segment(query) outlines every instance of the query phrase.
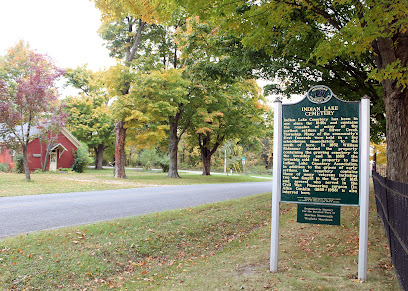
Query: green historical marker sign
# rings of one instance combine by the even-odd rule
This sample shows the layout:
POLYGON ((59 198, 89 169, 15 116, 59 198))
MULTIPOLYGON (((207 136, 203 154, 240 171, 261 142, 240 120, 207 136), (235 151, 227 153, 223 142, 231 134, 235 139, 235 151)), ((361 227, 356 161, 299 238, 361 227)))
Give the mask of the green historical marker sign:
POLYGON ((348 102, 337 99, 327 86, 317 86, 312 88, 304 99, 298 103, 282 105, 282 149, 281 182, 281 201, 286 202, 321 204, 348 205, 359 205, 359 131, 360 109, 359 102, 348 102))
POLYGON ((358 262, 358 279, 364 282, 367 278, 368 224, 369 187, 370 101, 365 95, 359 102, 348 102, 338 99, 327 86, 316 86, 311 88, 305 98, 296 104, 283 104, 279 99, 274 102, 274 140, 272 198, 270 272, 278 272, 279 228, 280 202, 289 202, 298 203, 298 222, 340 225, 341 205, 355 205, 360 207, 359 257, 358 262))
POLYGON ((311 204, 298 204, 297 217, 297 222, 300 223, 325 224, 328 225, 340 225, 341 206, 323 206, 311 204))

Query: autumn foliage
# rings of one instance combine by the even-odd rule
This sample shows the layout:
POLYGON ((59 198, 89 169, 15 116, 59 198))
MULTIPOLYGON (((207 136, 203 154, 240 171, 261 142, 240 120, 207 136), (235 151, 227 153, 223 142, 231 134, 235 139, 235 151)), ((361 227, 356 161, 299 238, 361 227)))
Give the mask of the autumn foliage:
POLYGON ((57 93, 55 86, 56 80, 64 74, 64 71, 56 67, 48 56, 36 52, 30 49, 28 45, 22 41, 8 50, 7 55, 0 61, 0 136, 6 145, 13 148, 19 149, 23 152, 26 180, 30 180, 26 148, 28 143, 31 139, 31 134, 33 127, 40 125, 40 121, 46 117, 46 113, 51 111, 56 107, 57 93))

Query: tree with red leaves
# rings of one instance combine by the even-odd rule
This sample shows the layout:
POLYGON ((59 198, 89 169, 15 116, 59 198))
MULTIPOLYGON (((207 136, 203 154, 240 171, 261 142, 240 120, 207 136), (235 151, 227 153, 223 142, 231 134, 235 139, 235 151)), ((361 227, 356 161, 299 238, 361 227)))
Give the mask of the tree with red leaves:
POLYGON ((58 96, 55 84, 56 80, 64 74, 64 71, 56 67, 48 56, 36 52, 30 49, 28 44, 20 40, 18 44, 10 48, 5 56, 0 61, 0 137, 3 143, 10 148, 18 149, 22 151, 26 180, 30 180, 30 173, 28 165, 27 146, 29 142, 33 139, 33 132, 35 128, 41 128, 41 123, 46 118, 46 114, 55 109, 58 102, 58 96))

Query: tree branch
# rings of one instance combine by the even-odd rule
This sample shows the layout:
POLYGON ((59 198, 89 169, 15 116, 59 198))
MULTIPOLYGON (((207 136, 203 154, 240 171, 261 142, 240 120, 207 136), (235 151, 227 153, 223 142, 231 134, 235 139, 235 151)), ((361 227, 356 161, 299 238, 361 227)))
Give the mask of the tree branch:
POLYGON ((182 130, 178 137, 179 140, 181 137, 186 131, 190 125, 191 123, 191 118, 189 118, 189 120, 185 126, 182 130))
POLYGON ((318 7, 313 3, 309 0, 304 1, 308 4, 309 8, 294 1, 287 1, 283 0, 283 1, 278 0, 277 2, 285 3, 286 4, 290 6, 296 7, 300 9, 307 10, 305 11, 309 10, 321 16, 327 20, 332 26, 338 30, 342 29, 342 25, 337 21, 326 11, 325 10, 318 7))
POLYGON ((127 57, 127 62, 131 62, 133 60, 136 53, 138 49, 138 45, 139 46, 142 34, 142 32, 146 24, 146 22, 145 22, 140 19, 139 20, 138 30, 132 47, 129 54, 127 57))
POLYGON ((340 30, 342 27, 329 13, 323 9, 320 8, 314 5, 310 0, 306 0, 305 2, 310 5, 312 11, 319 15, 323 16, 326 20, 328 20, 330 24, 338 30, 340 30))
POLYGON ((222 137, 219 135, 218 135, 216 140, 217 140, 213 148, 210 152, 210 155, 213 155, 216 151, 220 145, 223 140, 224 140, 225 136, 224 134, 222 137))
POLYGON ((198 134, 197 139, 198 137, 198 142, 200 149, 203 149, 204 145, 203 147, 202 139, 201 136, 202 138, 202 134, 198 134))

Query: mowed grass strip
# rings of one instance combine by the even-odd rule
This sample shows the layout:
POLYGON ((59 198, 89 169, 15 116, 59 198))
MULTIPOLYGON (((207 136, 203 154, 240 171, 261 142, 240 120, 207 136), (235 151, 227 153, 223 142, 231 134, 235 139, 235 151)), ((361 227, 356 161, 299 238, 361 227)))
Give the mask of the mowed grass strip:
POLYGON ((198 174, 188 174, 181 173, 181 179, 168 178, 167 173, 155 172, 147 172, 132 170, 126 170, 127 179, 114 179, 112 169, 98 170, 87 169, 85 173, 53 173, 49 172, 41 173, 31 173, 31 182, 26 182, 24 174, 6 173, 0 173, 0 197, 56 193, 107 190, 153 186, 174 185, 208 184, 213 183, 229 183, 267 181, 264 179, 254 178, 243 175, 234 175, 230 176, 220 175, 202 176, 198 174))
POLYGON ((241 290, 399 290, 398 282, 390 263, 389 252, 382 227, 371 203, 369 238, 368 267, 368 282, 361 283, 357 281, 358 257, 358 226, 359 214, 358 207, 342 207, 342 226, 296 224, 296 204, 281 204, 279 273, 269 273, 270 221, 271 193, 236 200, 211 204, 183 210, 171 211, 83 226, 36 233, 0 240, 0 285, 2 290, 55 290, 59 288, 70 290, 241 290))

